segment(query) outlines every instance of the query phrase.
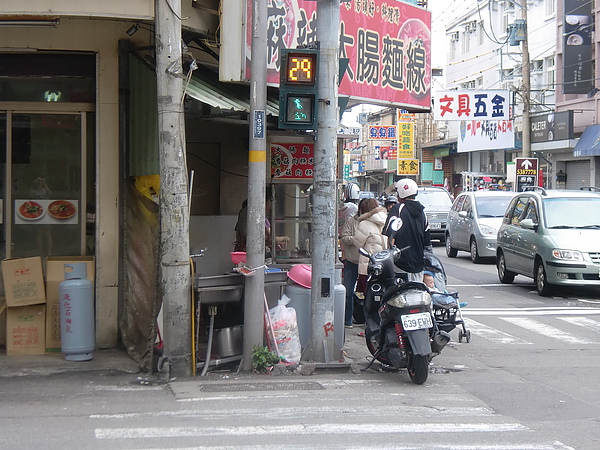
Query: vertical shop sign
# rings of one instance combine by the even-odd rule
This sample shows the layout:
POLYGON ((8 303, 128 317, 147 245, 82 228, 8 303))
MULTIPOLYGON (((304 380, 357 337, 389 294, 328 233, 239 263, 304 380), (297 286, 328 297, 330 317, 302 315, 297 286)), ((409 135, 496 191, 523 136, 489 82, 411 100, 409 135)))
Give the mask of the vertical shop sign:
POLYGON ((399 131, 398 134, 398 146, 397 155, 398 159, 410 159, 414 158, 414 124, 410 122, 402 122, 398 124, 399 131))
POLYGON ((592 0, 564 0, 563 69, 563 94, 578 94, 589 93, 594 85, 592 77, 592 32, 593 28, 592 5, 592 0))

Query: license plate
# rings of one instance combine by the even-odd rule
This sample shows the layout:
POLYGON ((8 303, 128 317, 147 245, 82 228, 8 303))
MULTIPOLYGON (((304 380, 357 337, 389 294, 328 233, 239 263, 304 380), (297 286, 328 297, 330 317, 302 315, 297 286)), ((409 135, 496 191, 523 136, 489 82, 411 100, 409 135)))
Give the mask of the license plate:
POLYGON ((430 223, 429 225, 431 229, 440 229, 442 228, 442 224, 440 223, 430 223))
POLYGON ((408 331, 427 328, 431 328, 433 326, 430 313, 418 313, 416 314, 402 315, 401 319, 404 330, 408 331))

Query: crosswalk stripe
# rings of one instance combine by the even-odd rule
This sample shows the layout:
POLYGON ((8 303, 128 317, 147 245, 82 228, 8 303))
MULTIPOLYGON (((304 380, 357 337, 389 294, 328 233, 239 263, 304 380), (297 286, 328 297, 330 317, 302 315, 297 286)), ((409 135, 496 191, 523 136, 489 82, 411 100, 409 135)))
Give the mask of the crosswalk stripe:
POLYGON ((508 322, 536 333, 573 344, 592 344, 593 342, 587 339, 570 334, 559 329, 525 317, 504 317, 500 319, 508 322))
MULTIPOLYGON (((323 416, 329 416, 342 413, 347 416, 352 414, 364 416, 371 414, 379 414, 383 416, 387 414, 398 415, 398 407, 394 405, 388 407, 384 406, 372 408, 362 406, 352 407, 345 406, 342 408, 334 406, 312 407, 308 409, 300 408, 283 408, 273 407, 268 410, 263 408, 257 409, 252 408, 236 410, 236 416, 243 417, 255 417, 259 416, 263 419, 295 419, 305 417, 308 413, 309 417, 323 416)), ((203 410, 157 411, 148 412, 90 415, 90 419, 116 420, 158 417, 193 418, 208 419, 230 418, 232 414, 231 409, 209 409, 203 410)), ((439 407, 434 410, 430 407, 403 406, 402 413, 407 416, 430 417, 439 417, 440 411, 451 417, 487 417, 495 415, 490 409, 482 407, 439 407)))
POLYGON ((600 315, 600 308, 591 308, 585 307, 581 308, 565 307, 518 308, 476 308, 469 307, 461 309, 464 316, 487 315, 491 316, 495 315, 510 316, 528 316, 563 315, 583 315, 587 316, 592 315, 600 315))
POLYGON ((580 326, 600 333, 600 322, 586 317, 558 317, 560 320, 568 322, 575 325, 580 326))
POLYGON ((216 427, 152 427, 130 428, 99 428, 95 430, 95 438, 100 439, 128 439, 151 438, 168 438, 218 436, 261 436, 265 435, 278 436, 308 435, 387 434, 416 433, 454 433, 477 432, 492 432, 496 433, 529 431, 528 427, 518 423, 401 423, 367 423, 359 424, 329 423, 327 424, 310 424, 230 427, 226 426, 216 427))
POLYGON ((472 330, 472 333, 484 338, 494 343, 507 344, 533 344, 520 338, 501 331, 495 328, 488 326, 469 318, 464 319, 467 329, 472 330))

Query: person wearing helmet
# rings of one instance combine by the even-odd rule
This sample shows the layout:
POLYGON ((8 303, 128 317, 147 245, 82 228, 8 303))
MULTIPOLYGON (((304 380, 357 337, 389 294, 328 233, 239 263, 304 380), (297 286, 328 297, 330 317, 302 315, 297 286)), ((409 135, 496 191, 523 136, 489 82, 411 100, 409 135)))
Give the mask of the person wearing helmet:
POLYGON ((398 200, 396 196, 392 195, 389 195, 385 200, 384 205, 388 213, 394 205, 398 203, 398 200))
POLYGON ((423 276, 425 250, 431 248, 429 225, 424 211, 424 207, 416 198, 418 191, 418 186, 414 180, 406 178, 396 182, 395 188, 400 202, 391 207, 383 232, 389 237, 389 245, 399 248, 410 247, 407 251, 402 254, 396 265, 402 272, 407 272, 409 281, 417 281, 422 282, 423 276))

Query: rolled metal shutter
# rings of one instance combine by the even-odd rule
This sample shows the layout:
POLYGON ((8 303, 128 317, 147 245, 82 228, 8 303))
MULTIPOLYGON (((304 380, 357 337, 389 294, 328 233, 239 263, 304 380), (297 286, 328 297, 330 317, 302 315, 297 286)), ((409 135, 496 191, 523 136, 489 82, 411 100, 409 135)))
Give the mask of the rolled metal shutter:
POLYGON ((591 181, 590 160, 582 160, 580 161, 570 161, 566 162, 566 175, 567 173, 566 188, 569 189, 578 189, 583 186, 589 186, 593 185, 591 181))

